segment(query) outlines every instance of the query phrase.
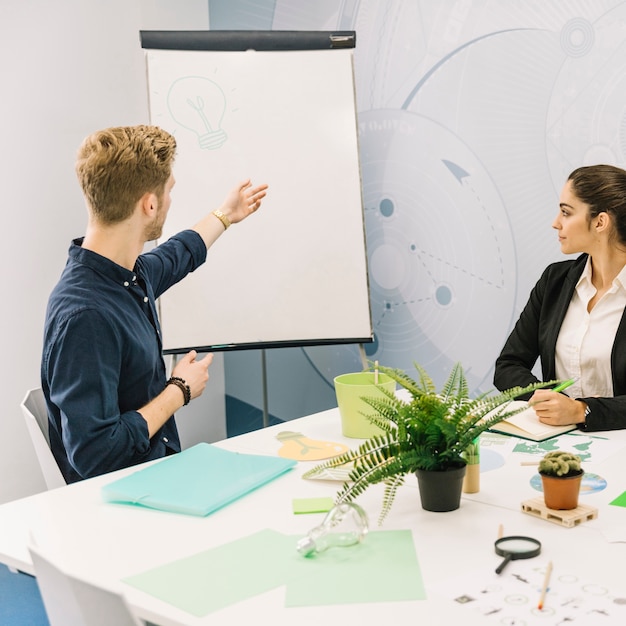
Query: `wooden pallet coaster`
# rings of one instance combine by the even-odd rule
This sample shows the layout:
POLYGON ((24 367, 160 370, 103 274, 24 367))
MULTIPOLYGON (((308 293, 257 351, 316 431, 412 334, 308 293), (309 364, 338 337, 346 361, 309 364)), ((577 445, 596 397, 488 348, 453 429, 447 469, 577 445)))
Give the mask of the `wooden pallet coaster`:
POLYGON ((522 511, 533 516, 549 521, 568 528, 576 526, 583 522, 598 518, 598 509, 592 506, 580 504, 577 508, 570 510, 557 510, 548 508, 545 503, 542 497, 538 497, 522 502, 522 511))

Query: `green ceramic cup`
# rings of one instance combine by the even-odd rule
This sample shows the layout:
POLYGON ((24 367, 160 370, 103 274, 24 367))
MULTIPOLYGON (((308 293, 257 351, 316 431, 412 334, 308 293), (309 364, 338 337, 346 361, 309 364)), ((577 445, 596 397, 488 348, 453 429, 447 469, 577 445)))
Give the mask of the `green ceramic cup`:
MULTIPOLYGON (((342 432, 345 437, 366 439, 378 434, 382 434, 382 430, 370 422, 365 415, 371 415, 375 413, 374 409, 363 401, 362 397, 384 397, 384 393, 374 384, 375 376, 374 372, 360 372, 340 375, 334 378, 334 383, 338 406, 341 418, 342 432)), ((396 388, 396 382, 387 375, 379 373, 378 378, 379 387, 382 387, 393 393, 396 388)))

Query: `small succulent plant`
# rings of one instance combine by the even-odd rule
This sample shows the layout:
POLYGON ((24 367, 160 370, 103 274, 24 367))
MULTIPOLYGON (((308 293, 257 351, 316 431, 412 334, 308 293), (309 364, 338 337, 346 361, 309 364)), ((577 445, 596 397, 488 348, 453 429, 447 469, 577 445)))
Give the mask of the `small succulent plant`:
POLYGON ((558 450, 546 453, 540 462, 538 469, 540 474, 550 476, 565 477, 575 475, 581 473, 581 458, 573 453, 558 450))

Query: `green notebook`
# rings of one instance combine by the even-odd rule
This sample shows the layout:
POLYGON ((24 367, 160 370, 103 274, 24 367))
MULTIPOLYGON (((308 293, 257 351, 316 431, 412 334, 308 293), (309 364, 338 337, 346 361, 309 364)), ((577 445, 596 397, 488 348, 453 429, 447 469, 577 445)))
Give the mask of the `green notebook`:
POLYGON ((224 450, 206 443, 200 443, 188 449, 106 485, 101 489, 104 501, 127 504, 197 516, 205 516, 252 491, 291 469, 297 461, 279 457, 245 454, 224 450))

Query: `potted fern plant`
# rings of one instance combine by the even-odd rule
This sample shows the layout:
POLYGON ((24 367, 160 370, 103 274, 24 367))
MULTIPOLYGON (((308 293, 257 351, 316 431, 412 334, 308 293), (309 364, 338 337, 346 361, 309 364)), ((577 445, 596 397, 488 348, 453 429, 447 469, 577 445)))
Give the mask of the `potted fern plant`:
POLYGON ((507 405, 517 397, 553 383, 535 383, 526 387, 517 387, 491 396, 488 392, 470 399, 467 381, 462 366, 458 363, 454 365, 443 388, 438 393, 431 378, 420 364, 414 363, 419 379, 414 381, 405 371, 382 366, 378 369, 397 382, 403 392, 398 394, 383 389, 383 397, 363 399, 374 411, 366 417, 384 432, 365 441, 360 446, 315 467, 304 474, 305 478, 312 477, 328 468, 352 464, 349 478, 337 495, 337 503, 353 501, 371 485, 384 482, 385 488, 379 523, 383 522, 393 503, 396 493, 408 474, 417 474, 422 508, 433 511, 450 511, 459 507, 466 462, 463 454, 479 435, 501 420, 524 409, 507 410, 507 405))
POLYGON ((538 469, 542 482, 545 503, 548 508, 558 510, 570 510, 577 508, 580 487, 584 471, 581 466, 581 458, 574 454, 558 450, 546 453, 539 463, 538 469))

